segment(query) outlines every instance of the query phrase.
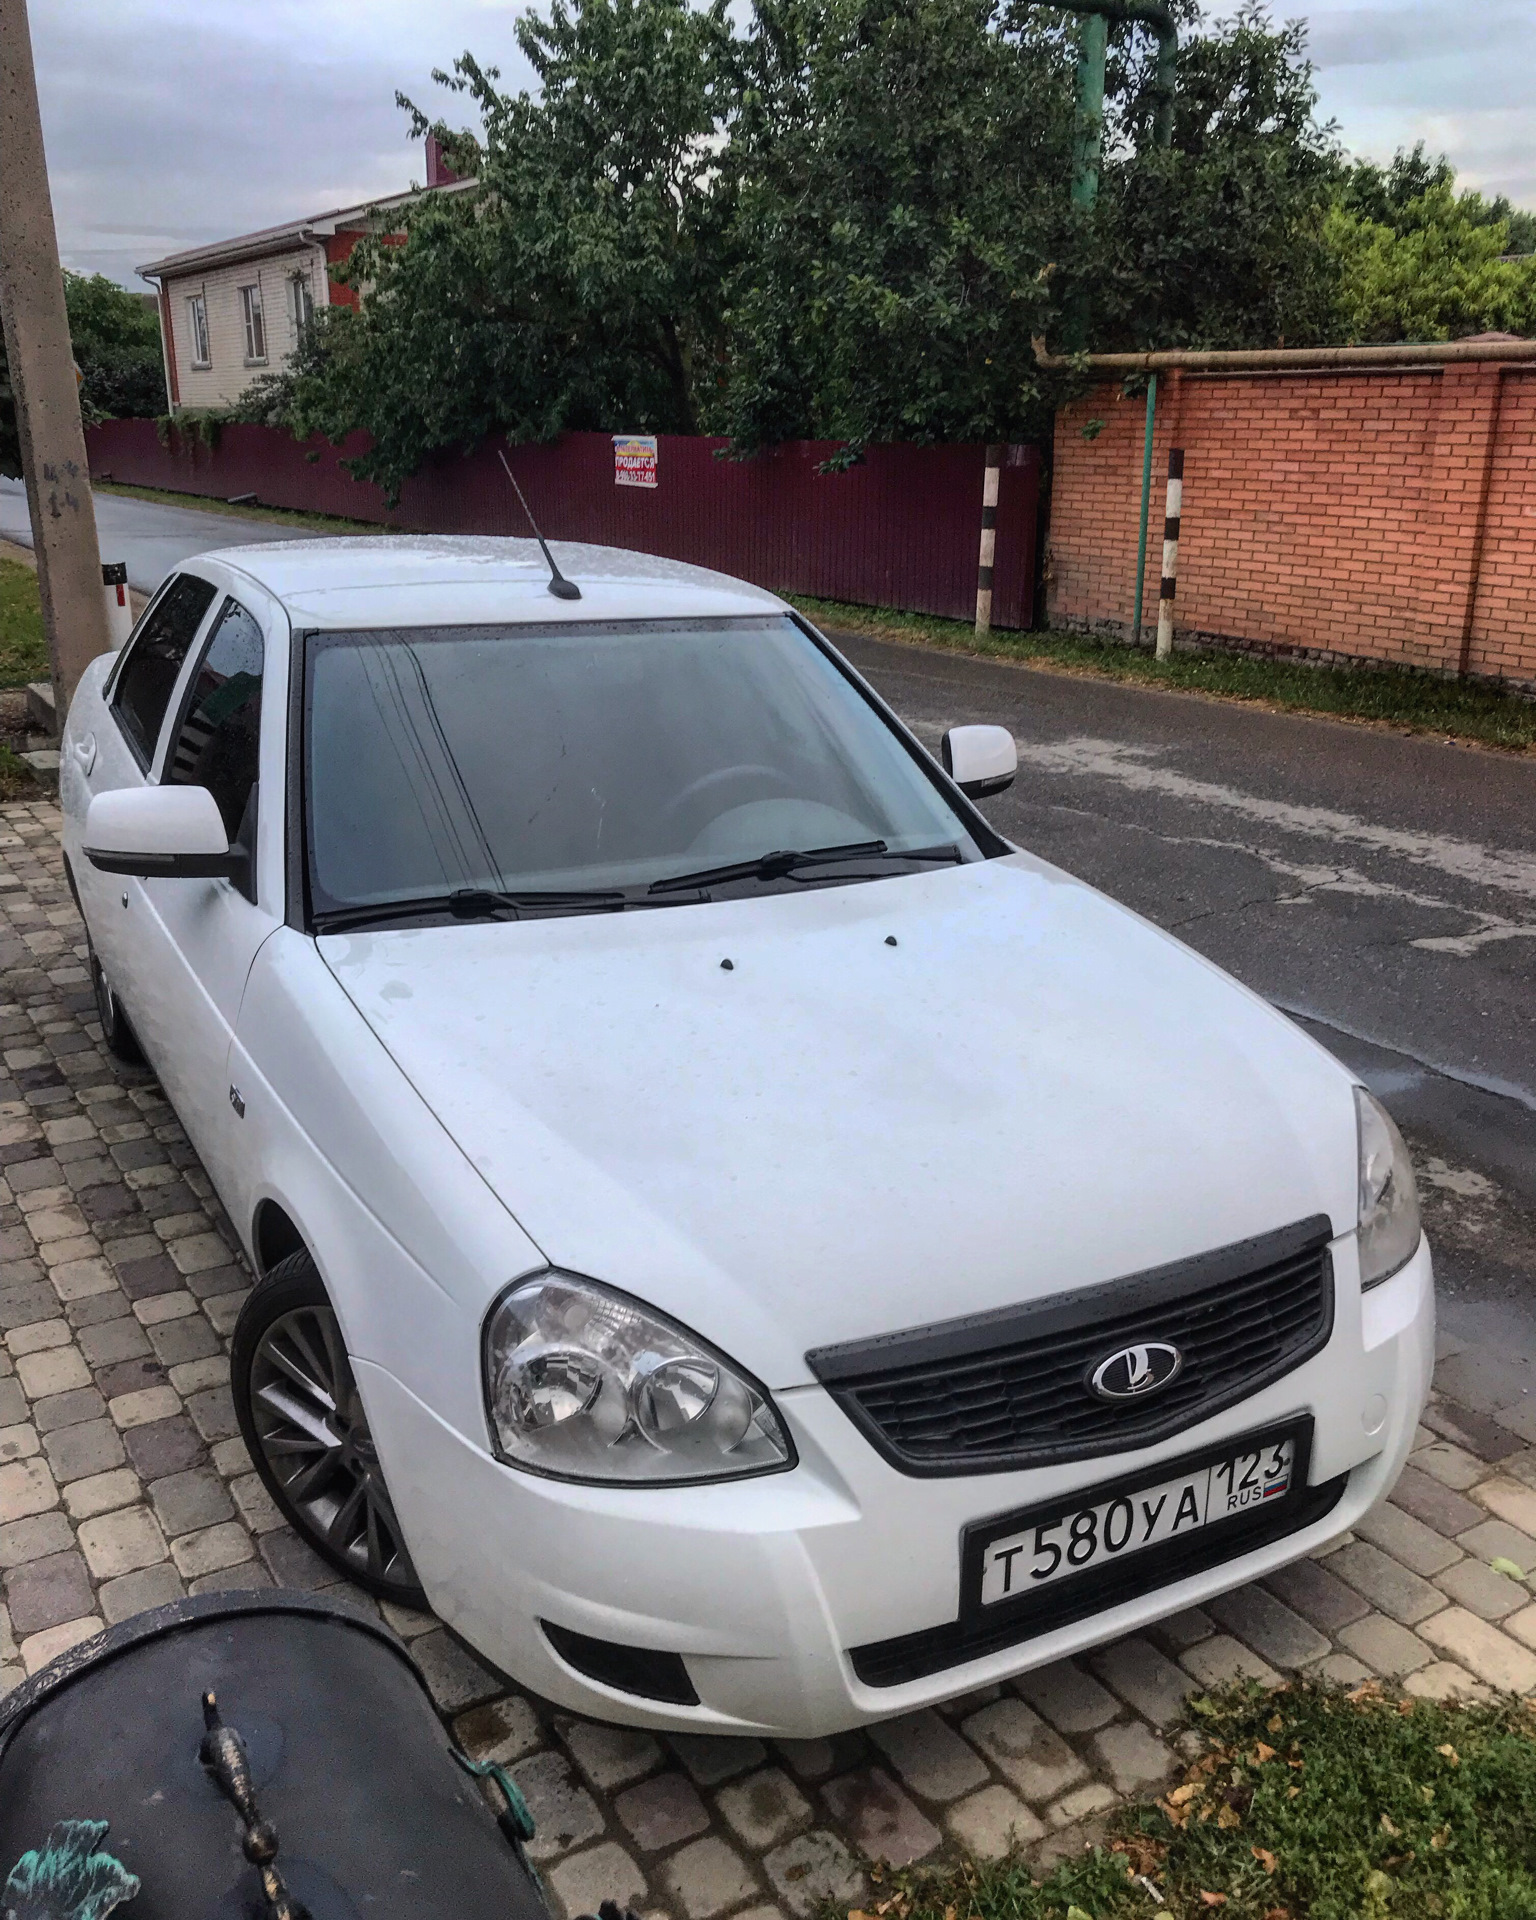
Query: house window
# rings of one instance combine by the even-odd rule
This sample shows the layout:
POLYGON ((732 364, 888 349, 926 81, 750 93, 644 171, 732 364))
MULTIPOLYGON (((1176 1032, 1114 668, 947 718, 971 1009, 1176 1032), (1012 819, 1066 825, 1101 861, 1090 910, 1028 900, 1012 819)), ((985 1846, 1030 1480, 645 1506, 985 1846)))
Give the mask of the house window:
POLYGON ((314 300, 308 276, 301 271, 292 275, 289 281, 290 315, 295 342, 301 341, 314 317, 314 300))
POLYGON ((248 363, 264 363, 267 357, 261 290, 259 283, 239 288, 245 331, 245 358, 248 363))
POLYGON ((200 293, 187 298, 187 306, 192 348, 192 364, 197 367, 207 367, 211 365, 211 358, 205 296, 200 293))

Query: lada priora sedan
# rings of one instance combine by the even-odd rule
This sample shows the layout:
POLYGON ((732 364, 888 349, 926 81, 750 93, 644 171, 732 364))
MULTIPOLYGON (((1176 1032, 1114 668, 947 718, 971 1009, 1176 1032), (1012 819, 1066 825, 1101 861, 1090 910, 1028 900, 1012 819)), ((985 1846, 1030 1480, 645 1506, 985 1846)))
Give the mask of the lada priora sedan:
POLYGON ((974 802, 1013 779, 1014 743, 1000 728, 957 726, 937 762, 818 632, 774 595, 692 567, 600 548, 561 549, 580 598, 557 597, 532 542, 396 538, 283 544, 203 556, 166 581, 121 654, 96 661, 77 690, 63 744, 64 840, 108 1043, 144 1052, 186 1125, 259 1276, 233 1337, 233 1388, 245 1441, 280 1510, 314 1550, 379 1595, 430 1606, 498 1669, 571 1709, 660 1728, 812 1736, 920 1707, 1141 1627, 1308 1553, 1353 1525, 1394 1483, 1428 1388, 1434 1297, 1409 1160, 1390 1118, 1344 1068, 1260 1000, 1153 926, 1001 837, 974 802))

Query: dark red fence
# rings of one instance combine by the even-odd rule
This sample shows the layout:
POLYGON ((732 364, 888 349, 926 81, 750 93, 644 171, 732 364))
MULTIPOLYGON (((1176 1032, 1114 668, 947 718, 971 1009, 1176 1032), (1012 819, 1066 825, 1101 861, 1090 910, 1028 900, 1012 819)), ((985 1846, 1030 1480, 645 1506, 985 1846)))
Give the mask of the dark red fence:
MULTIPOLYGON (((982 446, 873 446, 862 463, 842 473, 817 473, 836 443, 794 442, 744 462, 717 457, 725 442, 712 438, 660 437, 655 489, 616 485, 613 439, 607 435, 575 432, 552 445, 509 449, 509 458, 547 536, 649 552, 711 567, 773 590, 968 619, 974 614, 984 461, 982 446)), ((406 484, 397 513, 388 512, 379 488, 352 478, 340 463, 368 444, 359 434, 337 448, 318 438, 306 445, 273 428, 226 425, 212 451, 192 436, 177 434, 163 447, 152 421, 113 421, 87 432, 92 474, 125 483, 225 499, 253 493, 261 503, 429 532, 523 534, 527 530, 491 442, 467 456, 438 457, 406 484)), ((1026 446, 1010 450, 999 499, 993 618, 1001 628, 1032 625, 1039 455, 1026 446)))

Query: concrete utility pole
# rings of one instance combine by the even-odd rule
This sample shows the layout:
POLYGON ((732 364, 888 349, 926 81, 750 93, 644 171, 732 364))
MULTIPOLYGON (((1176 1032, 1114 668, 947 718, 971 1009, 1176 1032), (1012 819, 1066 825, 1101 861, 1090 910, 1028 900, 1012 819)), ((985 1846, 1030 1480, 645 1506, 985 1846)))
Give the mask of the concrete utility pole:
POLYGON ((0 0, 0 317, 4 326, 57 712, 61 724, 76 683, 90 661, 111 647, 76 375, 73 361, 45 157, 25 0, 0 0))

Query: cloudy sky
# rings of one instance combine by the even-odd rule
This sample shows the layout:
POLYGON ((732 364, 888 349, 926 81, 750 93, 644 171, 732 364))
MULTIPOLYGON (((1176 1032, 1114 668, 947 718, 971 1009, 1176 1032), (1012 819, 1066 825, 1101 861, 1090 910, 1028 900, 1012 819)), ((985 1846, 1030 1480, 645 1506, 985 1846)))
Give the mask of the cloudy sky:
MULTIPOLYGON (((407 142, 396 89, 426 101, 436 93, 428 76, 467 46, 516 85, 529 78, 509 30, 518 6, 494 0, 265 0, 260 7, 231 0, 29 0, 61 252, 67 265, 135 284, 133 268, 164 253, 401 189, 423 172, 420 148, 407 142)), ((1536 208, 1536 4, 1531 0, 1401 0, 1368 7, 1330 0, 1289 8, 1281 2, 1276 16, 1302 11, 1308 20, 1325 116, 1333 116, 1352 150, 1380 159, 1420 138, 1451 155, 1465 182, 1536 208)))

